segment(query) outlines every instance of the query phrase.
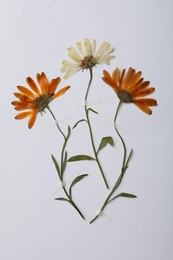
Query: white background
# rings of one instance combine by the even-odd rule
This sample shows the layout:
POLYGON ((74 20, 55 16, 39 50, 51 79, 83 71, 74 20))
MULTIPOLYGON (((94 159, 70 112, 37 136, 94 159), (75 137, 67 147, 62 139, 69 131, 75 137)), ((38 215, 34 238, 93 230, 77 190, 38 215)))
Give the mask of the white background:
MULTIPOLYGON (((116 259, 125 260, 173 260, 173 222, 172 186, 173 181, 172 162, 172 135, 173 131, 172 108, 173 83, 172 68, 172 48, 173 44, 172 31, 172 20, 173 5, 171 0, 91 0, 61 0, 57 1, 39 0, 14 0, 4 1, 0 0, 0 29, 1 33, 0 48, 0 132, 1 136, 0 147, 1 162, 0 163, 0 260, 53 260, 57 259, 66 260, 89 260, 112 260, 116 259), (14 119, 16 113, 11 104, 14 99, 13 93, 18 85, 27 86, 25 79, 28 75, 35 79, 36 73, 44 71, 49 79, 63 75, 59 70, 62 59, 66 58, 68 47, 85 38, 96 39, 98 43, 103 40, 108 41, 115 49, 116 59, 111 61, 111 66, 98 65, 94 70, 94 78, 90 95, 90 99, 101 99, 101 103, 93 106, 101 115, 91 115, 96 146, 102 136, 113 136, 115 143, 115 148, 107 147, 100 154, 100 159, 109 182, 112 186, 120 172, 122 156, 122 147, 111 124, 105 123, 113 118, 118 100, 111 88, 101 80, 102 70, 106 69, 111 72, 117 66, 121 68, 133 67, 137 70, 142 70, 145 80, 149 80, 156 90, 152 96, 158 101, 159 106, 153 108, 152 116, 146 115, 133 105, 124 105, 119 115, 118 122, 123 129, 128 129, 124 137, 129 151, 133 146, 134 154, 123 182, 118 191, 130 192, 137 195, 138 199, 119 199, 113 202, 105 209, 105 213, 112 218, 111 223, 101 217, 92 225, 87 224, 94 215, 93 207, 100 208, 108 192, 104 186, 97 167, 94 162, 69 163, 66 175, 86 173, 90 175, 74 187, 74 199, 88 219, 84 222, 72 207, 62 202, 54 201, 54 197, 63 195, 62 190, 53 195, 52 190, 59 180, 50 157, 53 153, 58 160, 62 142, 62 138, 55 127, 44 128, 53 121, 47 112, 43 117, 39 115, 33 129, 29 130, 27 126, 27 119, 19 121, 14 119)), ((51 103, 51 107, 57 118, 68 117, 60 125, 65 132, 68 124, 72 125, 78 120, 84 117, 83 108, 77 108, 76 103, 81 101, 84 96, 88 81, 88 71, 80 72, 66 81, 62 80, 60 87, 71 84, 71 89, 63 96, 51 103)), ((79 153, 86 153, 92 155, 87 128, 85 124, 81 124, 77 129, 73 130, 68 146, 69 156, 79 153)))

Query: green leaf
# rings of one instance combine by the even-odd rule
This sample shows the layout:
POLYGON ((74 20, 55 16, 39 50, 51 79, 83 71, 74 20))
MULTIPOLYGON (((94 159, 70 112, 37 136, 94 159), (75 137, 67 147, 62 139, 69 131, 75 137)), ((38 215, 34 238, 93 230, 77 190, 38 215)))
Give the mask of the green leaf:
POLYGON ((71 202, 67 199, 62 197, 58 198, 55 198, 55 200, 64 201, 71 202))
POLYGON ((75 178, 71 184, 69 190, 69 194, 71 198, 72 192, 72 187, 77 183, 83 179, 85 177, 89 175, 87 174, 82 174, 84 175, 80 175, 75 178))
POLYGON ((81 122, 88 122, 84 119, 80 119, 82 120, 77 121, 73 127, 73 129, 81 122))
POLYGON ((69 125, 68 127, 68 131, 66 139, 68 140, 70 136, 71 132, 71 129, 69 125))
POLYGON ((62 166, 62 175, 64 173, 67 163, 67 150, 65 153, 64 160, 62 166))
POLYGON ((61 179, 61 174, 60 169, 58 163, 53 155, 51 155, 51 157, 53 161, 58 174, 60 179, 61 179))
POLYGON ((91 111, 94 113, 99 114, 98 112, 91 108, 88 108, 87 110, 88 112, 91 111))
POLYGON ((97 153, 101 150, 108 144, 111 144, 109 145, 114 146, 114 142, 112 137, 110 136, 106 137, 103 137, 101 140, 97 153))
POLYGON ((122 192, 122 193, 119 194, 114 197, 110 200, 109 199, 108 203, 119 197, 133 198, 137 198, 137 196, 133 194, 127 193, 122 192))
POLYGON ((94 158, 87 155, 77 155, 75 156, 74 156, 68 159, 68 162, 71 162, 85 160, 96 160, 94 158))

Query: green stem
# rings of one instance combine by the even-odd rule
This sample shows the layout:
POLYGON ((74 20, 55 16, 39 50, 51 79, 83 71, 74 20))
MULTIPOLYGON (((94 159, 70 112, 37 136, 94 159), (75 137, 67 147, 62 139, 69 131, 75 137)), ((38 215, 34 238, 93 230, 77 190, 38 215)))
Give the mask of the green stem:
POLYGON ((92 82, 93 76, 92 72, 92 68, 88 69, 90 70, 90 78, 87 89, 85 97, 85 112, 88 125, 89 129, 90 136, 91 142, 91 143, 95 157, 95 159, 99 168, 101 174, 105 184, 108 189, 109 189, 109 185, 108 184, 102 168, 98 158, 97 152, 95 147, 93 135, 90 121, 89 116, 89 114, 87 108, 87 100, 89 92, 90 87, 92 82))
MULTIPOLYGON (((115 191, 119 186, 120 185, 124 175, 127 169, 129 160, 130 160, 132 153, 132 149, 127 160, 126 162, 126 154, 127 154, 126 150, 126 146, 124 141, 122 137, 118 131, 116 127, 116 122, 119 111, 122 104, 122 102, 120 101, 116 110, 114 120, 114 126, 117 133, 122 143, 123 147, 123 159, 122 163, 121 172, 117 180, 108 196, 102 206, 100 212, 103 211, 107 204, 108 204, 111 197, 115 191)), ((99 216, 99 214, 98 213, 90 222, 90 224, 94 222, 99 216)))
MULTIPOLYGON (((53 113, 49 107, 48 105, 47 108, 55 121, 57 127, 59 131, 62 135, 64 139, 64 142, 61 153, 61 164, 60 177, 60 181, 63 181, 63 167, 64 153, 67 143, 67 142, 69 138, 67 135, 67 138, 59 126, 57 121, 56 118, 53 113)), ((63 190, 67 197, 71 205, 73 206, 83 219, 85 219, 85 218, 81 212, 72 199, 68 193, 65 187, 66 186, 62 186, 63 190)))
POLYGON ((65 135, 59 126, 59 125, 54 115, 49 106, 47 106, 47 108, 52 116, 55 122, 58 129, 64 138, 65 139, 66 139, 65 135))

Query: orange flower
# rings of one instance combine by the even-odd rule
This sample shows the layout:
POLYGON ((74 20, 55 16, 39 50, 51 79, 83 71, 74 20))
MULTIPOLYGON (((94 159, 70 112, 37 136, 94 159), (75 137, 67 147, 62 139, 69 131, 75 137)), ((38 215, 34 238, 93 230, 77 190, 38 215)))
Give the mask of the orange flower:
POLYGON ((70 87, 71 86, 67 86, 61 89, 56 93, 55 92, 61 80, 59 77, 52 79, 50 83, 49 82, 45 74, 42 72, 41 74, 37 73, 37 80, 39 84, 40 88, 38 88, 38 87, 31 77, 26 78, 26 81, 31 89, 31 90, 23 86, 19 86, 17 87, 20 92, 15 92, 14 95, 20 100, 16 101, 12 101, 12 105, 14 105, 16 110, 18 111, 27 110, 24 112, 22 112, 18 114, 15 118, 16 119, 22 119, 28 117, 29 117, 28 124, 28 128, 32 128, 35 122, 36 118, 38 112, 42 112, 43 111, 47 108, 49 103, 54 99, 64 94, 70 87))
POLYGON ((112 76, 106 71, 104 69, 103 74, 104 76, 102 77, 103 81, 113 88, 121 102, 128 103, 133 103, 140 109, 147 114, 152 114, 152 110, 148 107, 153 106, 157 106, 157 101, 151 98, 142 98, 154 92, 155 89, 152 87, 148 88, 148 87, 150 83, 149 81, 144 81, 144 79, 140 77, 142 76, 142 71, 136 72, 136 70, 132 68, 128 68, 127 74, 125 69, 123 69, 122 73, 120 72, 118 68, 115 68, 117 69, 113 71, 112 76))

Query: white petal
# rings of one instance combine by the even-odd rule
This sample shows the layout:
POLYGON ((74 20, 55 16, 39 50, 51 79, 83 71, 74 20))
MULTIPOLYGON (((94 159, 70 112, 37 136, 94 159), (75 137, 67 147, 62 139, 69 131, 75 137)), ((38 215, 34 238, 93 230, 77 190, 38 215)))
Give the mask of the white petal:
POLYGON ((62 72, 66 72, 71 69, 75 69, 80 67, 78 63, 74 63, 67 60, 63 60, 62 63, 60 70, 62 72))
POLYGON ((97 63, 110 64, 110 60, 116 57, 112 55, 105 55, 103 56, 95 57, 95 58, 97 62, 97 63))
POLYGON ((92 43, 92 56, 94 56, 96 48, 96 40, 93 40, 92 43))
POLYGON ((91 43, 89 39, 85 39, 83 43, 84 48, 85 56, 91 56, 92 54, 92 50, 91 43))
POLYGON ((85 56, 85 55, 82 42, 77 42, 76 45, 79 52, 82 58, 86 57, 85 56))
POLYGON ((63 78, 66 79, 70 77, 76 73, 80 70, 81 70, 81 68, 77 68, 75 69, 69 70, 64 76, 63 78))
POLYGON ((112 50, 113 52, 113 47, 110 46, 108 42, 103 41, 103 43, 102 41, 98 48, 95 54, 95 56, 102 56, 107 54, 111 52, 112 50))
POLYGON ((69 47, 71 48, 68 48, 69 53, 68 54, 69 57, 73 60, 77 62, 80 62, 81 60, 81 58, 79 54, 74 47, 69 47))

